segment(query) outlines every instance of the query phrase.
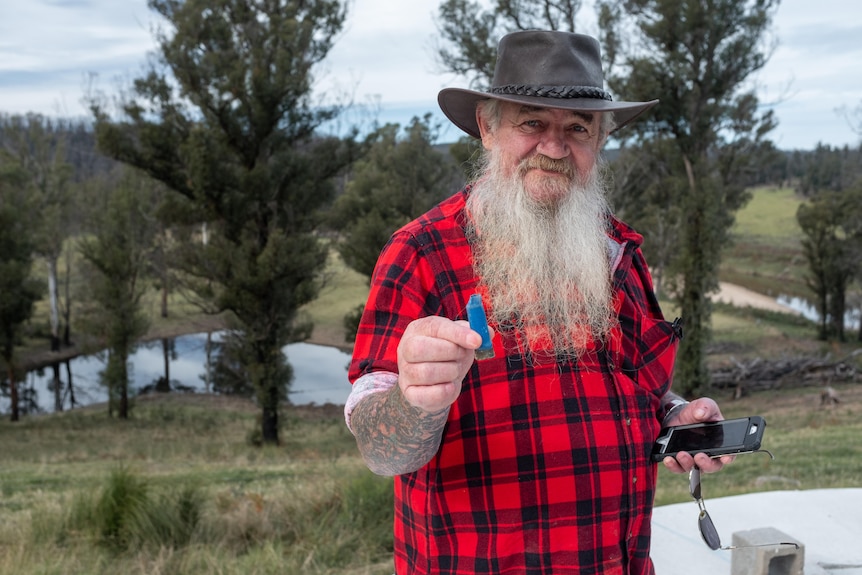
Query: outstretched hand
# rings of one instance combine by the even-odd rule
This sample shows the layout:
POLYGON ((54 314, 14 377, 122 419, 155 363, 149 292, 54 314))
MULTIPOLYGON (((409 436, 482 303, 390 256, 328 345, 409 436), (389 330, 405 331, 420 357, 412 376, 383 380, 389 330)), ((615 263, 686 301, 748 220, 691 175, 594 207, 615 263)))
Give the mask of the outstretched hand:
POLYGON ((411 405, 429 413, 436 413, 449 407, 459 397, 462 382, 474 360, 474 350, 482 344, 482 337, 470 328, 466 321, 454 321, 444 317, 430 316, 415 320, 408 325, 398 347, 399 386, 403 396, 411 405))
MULTIPOLYGON (((735 457, 727 454, 717 458, 712 458, 701 452, 693 456, 687 452, 678 452, 675 458, 670 456, 664 458, 663 463, 666 468, 675 473, 687 473, 696 465, 703 473, 712 473, 720 470, 726 464, 731 463, 735 457)), ((681 425, 724 420, 719 407, 715 401, 709 398, 700 398, 692 401, 681 410, 675 420, 668 422, 672 425, 681 425)))

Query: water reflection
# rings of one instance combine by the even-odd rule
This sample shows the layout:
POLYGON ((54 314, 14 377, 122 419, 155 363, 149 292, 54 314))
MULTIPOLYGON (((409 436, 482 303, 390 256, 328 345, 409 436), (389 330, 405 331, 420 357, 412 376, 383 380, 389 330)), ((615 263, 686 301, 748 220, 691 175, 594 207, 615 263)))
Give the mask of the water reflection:
MULTIPOLYGON (((336 348, 305 343, 296 343, 285 346, 284 351, 295 373, 289 396, 291 402, 298 405, 331 403, 343 405, 351 388, 347 380, 347 366, 351 356, 336 348)), ((205 380, 206 368, 207 333, 182 336, 172 340, 172 352, 169 356, 168 370, 172 389, 186 389, 192 392, 205 392, 209 390, 205 380)), ((99 383, 99 372, 105 368, 105 358, 99 355, 78 356, 69 362, 74 391, 75 407, 108 401, 106 389, 99 383)), ((165 374, 165 355, 162 341, 158 340, 140 346, 130 358, 130 391, 134 394, 145 388, 152 388, 165 374)), ((29 398, 40 412, 54 412, 55 400, 52 382, 53 370, 49 367, 28 373, 26 382, 19 383, 22 398, 29 398)), ((63 387, 62 401, 63 409, 69 409, 71 403, 65 364, 59 369, 63 387)), ((9 398, 4 396, 0 400, 0 412, 9 413, 9 398)), ((219 333, 213 333, 213 341, 219 341, 219 333)))
MULTIPOLYGON (((804 298, 781 295, 776 298, 777 303, 785 305, 800 313, 804 317, 815 322, 820 322, 820 315, 817 307, 804 298)), ((860 327, 860 309, 853 309, 845 313, 844 324, 846 329, 852 330, 860 327)))

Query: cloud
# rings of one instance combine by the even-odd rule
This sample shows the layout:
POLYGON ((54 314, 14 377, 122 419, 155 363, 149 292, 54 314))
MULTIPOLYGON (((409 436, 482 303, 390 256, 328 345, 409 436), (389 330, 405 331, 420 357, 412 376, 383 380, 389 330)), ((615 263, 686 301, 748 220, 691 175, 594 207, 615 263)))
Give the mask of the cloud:
MULTIPOLYGON (((83 114, 85 109, 78 105, 89 73, 97 74, 102 89, 111 90, 112 84, 140 75, 148 56, 157 47, 151 31, 161 18, 147 7, 147 0, 0 0, 0 89, 3 95, 0 112, 33 112, 83 114)), ((858 138, 834 110, 843 106, 853 109, 862 101, 862 75, 857 73, 862 55, 862 3, 839 0, 782 0, 777 10, 771 35, 778 41, 773 56, 756 80, 761 101, 774 109, 780 123, 773 136, 782 147, 811 148, 819 141, 837 144, 858 143, 858 138)), ((407 125, 411 116, 431 112, 439 114, 435 97, 442 86, 464 85, 464 81, 438 69, 432 49, 437 31, 434 19, 440 0, 351 0, 345 26, 329 56, 315 72, 315 94, 322 100, 337 94, 352 94, 356 102, 365 103, 376 98, 380 102, 381 119, 407 125)), ((587 31, 595 17, 591 0, 586 0, 579 14, 581 30, 587 31)))
POLYGON ((89 0, 42 0, 41 3, 46 5, 64 8, 89 8, 95 3, 89 0))
POLYGON ((87 76, 93 74, 109 80, 138 72, 155 46, 150 30, 152 23, 157 21, 144 0, 22 0, 17 2, 14 9, 4 10, 0 23, 0 85, 3 91, 3 111, 14 113, 34 112, 80 115, 85 112, 80 102, 87 76))

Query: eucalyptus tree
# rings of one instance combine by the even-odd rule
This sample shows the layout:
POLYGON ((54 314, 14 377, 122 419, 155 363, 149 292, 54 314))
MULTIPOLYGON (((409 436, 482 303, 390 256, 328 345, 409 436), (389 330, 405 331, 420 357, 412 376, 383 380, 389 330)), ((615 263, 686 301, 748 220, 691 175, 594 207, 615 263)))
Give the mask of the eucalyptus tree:
POLYGON ((848 265, 850 266, 855 284, 855 297, 849 297, 847 302, 854 301, 847 307, 855 307, 856 313, 860 319, 857 332, 857 341, 862 342, 862 177, 860 177, 852 187, 845 192, 845 206, 847 207, 844 230, 849 244, 848 255, 848 265))
POLYGON ((2 145, 11 156, 15 157, 23 171, 31 198, 34 250, 46 263, 47 271, 49 314, 51 333, 51 351, 59 351, 61 342, 58 262, 63 252, 64 243, 70 235, 73 217, 71 212, 72 198, 70 186, 74 168, 67 160, 67 145, 66 136, 70 129, 65 122, 50 119, 38 114, 0 116, 0 130, 2 145))
POLYGON ((107 345, 107 363, 101 377, 109 392, 109 414, 116 404, 119 419, 129 419, 129 381, 128 358, 136 350, 138 340, 146 333, 149 323, 140 300, 148 288, 146 274, 158 227, 154 214, 158 190, 153 181, 127 168, 121 178, 115 182, 103 180, 90 199, 92 203, 87 224, 87 233, 79 240, 79 249, 89 268, 85 281, 89 297, 85 302, 83 325, 87 331, 107 345))
POLYGON ((800 171, 795 191, 810 199, 823 191, 833 191, 840 192, 852 188, 862 176, 862 146, 851 148, 849 146, 833 147, 827 144, 818 143, 813 150, 803 155, 800 159, 800 171))
POLYGON ((334 195, 332 179, 351 160, 350 140, 318 137, 317 128, 337 115, 339 107, 312 100, 313 71, 333 46, 346 17, 345 3, 338 0, 149 0, 149 6, 163 17, 164 27, 157 33, 158 49, 148 71, 120 101, 120 115, 112 118, 107 107, 93 98, 99 146, 115 159, 133 165, 165 184, 176 196, 174 218, 207 225, 207 241, 186 242, 173 260, 189 288, 215 312, 228 312, 240 357, 262 409, 261 434, 265 443, 278 443, 279 403, 285 399, 290 376, 282 349, 287 343, 308 337, 310 326, 299 317, 298 308, 316 297, 328 249, 315 234, 319 211, 334 195))
POLYGON ((846 337, 844 324, 848 289, 853 280, 862 277, 862 223, 862 180, 855 187, 843 192, 823 190, 809 201, 800 205, 797 211, 797 220, 803 232, 802 246, 810 270, 806 278, 807 284, 814 294, 819 318, 818 338, 825 340, 845 341, 846 337))
POLYGON ((26 174, 14 160, 0 157, 0 354, 5 364, 10 406, 11 421, 19 421, 19 392, 15 348, 20 344, 22 327, 32 316, 35 303, 43 295, 39 285, 31 275, 34 251, 32 232, 27 215, 30 209, 26 195, 26 174))
MULTIPOLYGON (((648 202, 656 193, 675 208, 666 212, 665 224, 675 227, 676 248, 663 276, 680 309, 687 328, 676 369, 675 384, 683 393, 695 393, 707 386, 710 378, 705 363, 705 347, 710 338, 711 308, 709 294, 718 288, 718 268, 736 212, 750 197, 745 185, 756 168, 755 161, 768 145, 767 134, 776 125, 771 111, 762 109, 756 93, 755 75, 768 61, 772 47, 768 32, 779 0, 600 0, 599 26, 610 90, 630 100, 662 100, 645 119, 626 129, 633 148, 640 142, 659 155, 662 169, 650 174, 641 172, 637 178, 622 178, 623 193, 617 196, 617 201, 648 202)), ((615 163, 626 166, 625 156, 615 163)), ((642 229, 649 242, 650 229, 642 229)))

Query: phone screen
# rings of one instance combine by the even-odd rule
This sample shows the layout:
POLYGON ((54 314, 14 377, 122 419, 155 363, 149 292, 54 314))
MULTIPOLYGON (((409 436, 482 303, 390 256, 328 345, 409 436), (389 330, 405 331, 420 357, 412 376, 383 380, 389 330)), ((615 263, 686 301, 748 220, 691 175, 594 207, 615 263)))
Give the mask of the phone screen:
POLYGON ((683 429, 678 429, 673 432, 665 452, 671 452, 716 449, 731 446, 739 446, 743 445, 750 423, 748 419, 733 420, 721 425, 713 425, 683 429))

